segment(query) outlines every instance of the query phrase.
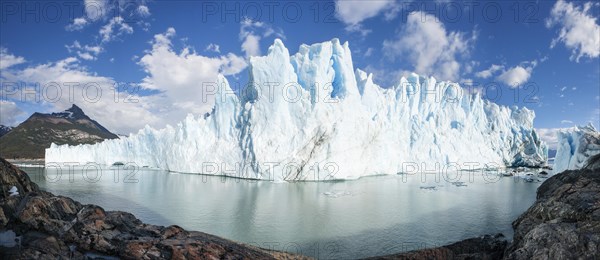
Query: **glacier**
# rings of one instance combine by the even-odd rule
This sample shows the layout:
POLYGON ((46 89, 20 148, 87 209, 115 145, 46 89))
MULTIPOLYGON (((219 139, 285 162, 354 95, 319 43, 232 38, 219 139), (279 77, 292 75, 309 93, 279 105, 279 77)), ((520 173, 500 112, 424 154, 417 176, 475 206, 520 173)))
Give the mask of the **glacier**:
POLYGON ((586 126, 578 126, 559 130, 557 134, 558 140, 557 152, 553 168, 554 173, 559 173, 566 170, 575 170, 584 167, 588 159, 593 156, 600 153, 600 134, 591 123, 586 126))
POLYGON ((291 55, 281 40, 276 39, 266 56, 249 58, 249 82, 247 87, 238 93, 233 91, 226 78, 220 75, 209 92, 214 95, 214 107, 211 112, 200 116, 189 115, 175 127, 169 126, 160 130, 147 127, 126 138, 105 141, 94 145, 53 145, 46 150, 46 164, 68 163, 111 165, 116 162, 131 162, 137 165, 163 169, 175 172, 222 175, 244 178, 278 181, 315 181, 359 178, 370 175, 439 171, 453 169, 518 166, 543 166, 547 159, 547 149, 533 127, 534 111, 524 108, 501 106, 484 99, 478 93, 470 93, 458 84, 412 74, 399 80, 398 84, 388 88, 380 87, 372 81, 374 76, 354 67, 348 42, 341 44, 338 39, 311 45, 301 45, 297 54, 291 55))

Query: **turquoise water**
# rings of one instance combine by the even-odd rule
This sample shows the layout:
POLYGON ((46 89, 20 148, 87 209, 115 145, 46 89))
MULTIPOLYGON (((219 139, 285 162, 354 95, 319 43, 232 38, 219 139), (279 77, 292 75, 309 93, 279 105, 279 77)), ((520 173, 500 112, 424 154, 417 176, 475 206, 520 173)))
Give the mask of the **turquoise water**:
POLYGON ((122 168, 105 169, 100 171, 66 170, 60 172, 52 169, 22 167, 42 188, 55 194, 68 196, 86 204, 97 204, 108 210, 129 211, 147 223, 162 225, 176 224, 190 230, 197 230, 265 248, 288 251, 325 259, 356 258, 388 254, 451 243, 459 240, 485 234, 502 233, 512 238, 511 222, 534 203, 536 190, 543 179, 535 177, 533 182, 526 182, 520 177, 501 177, 493 173, 471 172, 453 173, 446 177, 434 174, 397 175, 369 177, 351 181, 290 183, 277 183, 210 176, 171 173, 163 171, 143 169, 133 175, 122 168))

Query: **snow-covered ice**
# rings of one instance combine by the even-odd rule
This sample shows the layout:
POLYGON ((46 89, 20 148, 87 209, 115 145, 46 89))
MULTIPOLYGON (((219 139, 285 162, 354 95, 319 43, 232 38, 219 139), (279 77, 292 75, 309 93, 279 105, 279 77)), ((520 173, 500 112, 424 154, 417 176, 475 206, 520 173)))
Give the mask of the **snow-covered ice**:
POLYGON ((545 164, 547 157, 546 145, 540 140, 533 127, 534 112, 526 108, 501 106, 468 92, 455 83, 442 81, 413 74, 389 88, 382 88, 374 83, 372 74, 354 68, 348 43, 342 44, 336 39, 318 44, 300 46, 299 52, 291 56, 281 40, 275 40, 266 56, 249 58, 249 86, 237 96, 223 76, 218 76, 214 93, 215 103, 213 111, 209 114, 201 116, 190 115, 177 126, 158 130, 147 127, 127 138, 108 140, 98 144, 73 146, 53 144, 46 152, 46 163, 77 162, 81 164, 92 162, 108 165, 118 162, 133 162, 139 166, 148 166, 178 172, 227 175, 245 178, 269 179, 277 181, 349 179, 370 175, 420 171, 442 170, 446 168, 469 167, 482 168, 486 164, 497 167, 512 166, 539 166, 545 164))
POLYGON ((591 123, 586 126, 579 126, 561 130, 557 133, 558 137, 558 143, 557 152, 552 170, 557 173, 567 170, 573 170, 582 168, 590 157, 600 153, 600 132, 597 131, 591 123))

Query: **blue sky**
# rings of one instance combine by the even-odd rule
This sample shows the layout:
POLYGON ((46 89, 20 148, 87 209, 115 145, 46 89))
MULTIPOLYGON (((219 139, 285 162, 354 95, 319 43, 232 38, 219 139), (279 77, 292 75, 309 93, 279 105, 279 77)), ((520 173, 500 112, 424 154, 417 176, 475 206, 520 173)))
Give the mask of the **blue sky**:
POLYGON ((213 78, 219 73, 225 74, 234 87, 247 83, 247 56, 264 54, 275 38, 281 38, 293 55, 302 43, 312 44, 337 38, 350 43, 355 67, 374 73, 376 83, 386 87, 396 84, 401 76, 413 71, 443 80, 456 81, 500 104, 526 106, 536 111, 535 127, 546 130, 593 122, 597 127, 600 123, 600 53, 599 4, 585 1, 518 1, 474 2, 436 1, 418 2, 385 0, 379 1, 202 1, 86 0, 82 1, 2 1, 0 40, 1 51, 0 70, 2 83, 1 124, 16 125, 35 111, 45 112, 63 110, 75 102, 94 118, 112 130, 121 133, 135 132, 146 124, 160 128, 181 121, 187 112, 202 113, 208 108, 198 104, 198 83, 213 78), (40 83, 41 102, 21 96, 28 89, 13 87, 15 82, 29 86, 40 83), (85 86, 92 81, 103 89, 101 98, 94 99, 95 84, 91 89, 85 86), (49 82, 58 82, 60 88, 43 86, 49 82), (81 83, 71 89, 65 82, 81 83), (116 92, 111 87, 116 82, 120 86, 116 92), (82 98, 84 89, 89 97, 82 98), (54 98, 59 90, 61 98, 54 98))

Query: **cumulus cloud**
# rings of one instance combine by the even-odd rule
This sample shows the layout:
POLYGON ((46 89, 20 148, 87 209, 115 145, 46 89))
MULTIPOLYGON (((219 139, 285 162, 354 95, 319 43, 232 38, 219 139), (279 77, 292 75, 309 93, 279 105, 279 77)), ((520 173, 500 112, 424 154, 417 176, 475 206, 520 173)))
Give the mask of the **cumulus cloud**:
POLYGON ((402 56, 412 63, 415 72, 422 74, 435 76, 443 80, 452 80, 456 81, 459 77, 460 68, 461 66, 458 60, 459 56, 467 56, 477 36, 474 32, 471 37, 467 37, 465 33, 454 31, 447 31, 445 27, 435 16, 420 12, 413 12, 408 15, 406 24, 396 39, 384 41, 383 46, 384 53, 391 58, 402 56))
POLYGON ((254 21, 250 19, 244 19, 241 23, 240 27, 240 31, 239 38, 242 42, 241 48, 244 52, 247 57, 253 56, 257 56, 261 55, 260 46, 260 40, 265 37, 268 37, 274 35, 277 37, 285 39, 285 36, 280 28, 276 28, 266 23, 258 21, 254 21))
MULTIPOLYGON (((43 107, 48 107, 50 111, 58 111, 69 107, 74 103, 81 107, 91 117, 95 119, 112 131, 119 133, 127 133, 136 131, 146 124, 157 126, 164 126, 163 122, 157 115, 159 111, 151 105, 158 102, 160 97, 139 95, 130 88, 125 91, 114 92, 119 83, 108 77, 100 76, 86 70, 75 57, 69 57, 62 60, 28 67, 23 69, 7 71, 3 74, 4 80, 11 82, 23 82, 30 86, 34 84, 39 84, 38 94, 43 107)), ((28 102, 37 102, 33 97, 21 101, 28 102)), ((6 96, 10 99, 21 98, 20 94, 16 96, 6 96)))
POLYGON ((82 30, 88 23, 88 21, 83 17, 78 17, 80 18, 76 18, 72 21, 73 22, 69 24, 64 28, 68 31, 75 31, 82 30))
POLYGON ((83 45, 83 47, 77 40, 71 45, 65 45, 69 53, 75 53, 81 58, 85 60, 96 60, 98 55, 103 51, 103 50, 102 46, 98 45, 94 46, 87 45, 83 45))
MULTIPOLYGON (((199 115, 210 111, 214 102, 214 97, 210 96, 203 97, 205 83, 211 84, 217 82, 217 74, 236 75, 247 67, 246 58, 230 53, 214 57, 206 57, 198 54, 189 46, 178 51, 174 50, 171 42, 177 33, 173 27, 163 33, 155 35, 151 42, 152 46, 142 57, 137 59, 139 64, 148 75, 140 82, 126 83, 88 71, 86 67, 81 65, 82 58, 76 51, 98 54, 103 49, 74 42, 66 47, 75 55, 64 59, 19 69, 3 70, 2 81, 11 82, 22 82, 29 86, 38 84, 42 87, 36 91, 41 97, 41 106, 51 111, 58 111, 67 108, 74 102, 92 117, 112 131, 119 133, 136 132, 147 124, 161 129, 167 124, 177 124, 189 113, 199 115)), ((21 98, 20 93, 6 97, 10 99, 21 98)), ((32 97, 23 102, 39 102, 32 97)), ((14 117, 3 116, 3 120, 13 120, 14 117)))
POLYGON ((123 18, 119 16, 110 19, 109 23, 105 25, 101 28, 99 32, 102 38, 102 42, 106 42, 110 41, 123 34, 133 34, 133 29, 129 24, 125 23, 123 18))
POLYGON ((5 100, 0 100, 0 125, 9 126, 14 126, 18 123, 17 122, 16 118, 24 113, 16 104, 16 103, 11 101, 5 100))
MULTIPOLYGON (((146 31, 150 28, 150 24, 143 19, 151 15, 149 7, 146 4, 146 0, 84 0, 84 16, 75 18, 64 28, 68 31, 78 31, 83 29, 87 26, 94 23, 99 22, 105 23, 99 31, 101 41, 101 45, 109 42, 113 40, 117 37, 124 34, 131 34, 135 31, 132 26, 137 24, 142 30, 146 31)), ((82 53, 79 57, 83 59, 94 60, 92 53, 82 53)))
POLYGON ((16 56, 10 53, 9 53, 7 49, 3 47, 0 47, 0 70, 3 70, 12 66, 24 63, 25 61, 26 60, 22 57, 16 56))
POLYGON ((395 0, 362 1, 335 0, 336 12, 336 17, 346 25, 346 30, 360 32, 364 35, 368 34, 370 31, 363 28, 361 24, 364 20, 377 16, 381 13, 385 14, 386 19, 392 19, 397 14, 399 7, 395 0))
POLYGON ((140 59, 139 63, 144 69, 148 76, 144 78, 141 84, 144 88, 157 90, 163 93, 168 98, 169 102, 181 110, 180 112, 190 111, 196 113, 204 113, 210 111, 213 100, 204 100, 203 93, 207 84, 216 82, 218 74, 231 75, 237 74, 248 66, 243 58, 230 53, 219 57, 207 57, 199 55, 189 48, 185 48, 179 52, 174 51, 172 47, 171 40, 176 33, 175 29, 169 28, 165 33, 156 35, 152 43, 152 48, 140 59))
POLYGON ((247 57, 253 56, 257 56, 261 55, 260 46, 259 42, 261 38, 262 37, 252 34, 251 34, 247 36, 246 37, 241 46, 242 50, 245 52, 247 57))
POLYGON ((556 150, 557 148, 558 142, 558 138, 557 133, 563 128, 537 128, 536 131, 541 140, 545 142, 548 146, 548 148, 552 150, 556 150))
POLYGON ((597 22, 597 18, 594 17, 592 9, 594 4, 591 2, 584 3, 582 7, 572 3, 568 3, 562 0, 558 0, 552 8, 550 16, 546 21, 547 28, 559 27, 558 36, 551 41, 551 48, 554 48, 561 41, 566 47, 572 51, 570 59, 578 62, 583 57, 596 58, 600 56, 600 27, 597 22))
POLYGON ((86 14, 86 18, 93 21, 101 19, 108 15, 112 9, 112 7, 109 0, 84 0, 84 5, 86 14))
POLYGON ((143 17, 147 17, 151 15, 150 11, 149 10, 148 6, 144 5, 140 5, 137 9, 137 13, 143 17))
POLYGON ((489 78, 496 73, 496 72, 504 69, 504 67, 505 66, 501 65, 492 64, 488 69, 475 73, 475 76, 481 78, 485 79, 489 78))
POLYGON ((507 85, 512 87, 516 87, 528 81, 531 76, 532 71, 534 67, 523 67, 519 65, 509 69, 505 71, 497 77, 497 80, 507 85))
POLYGON ((214 44, 212 43, 208 45, 205 49, 205 51, 209 51, 213 52, 220 53, 220 46, 218 44, 214 44))

